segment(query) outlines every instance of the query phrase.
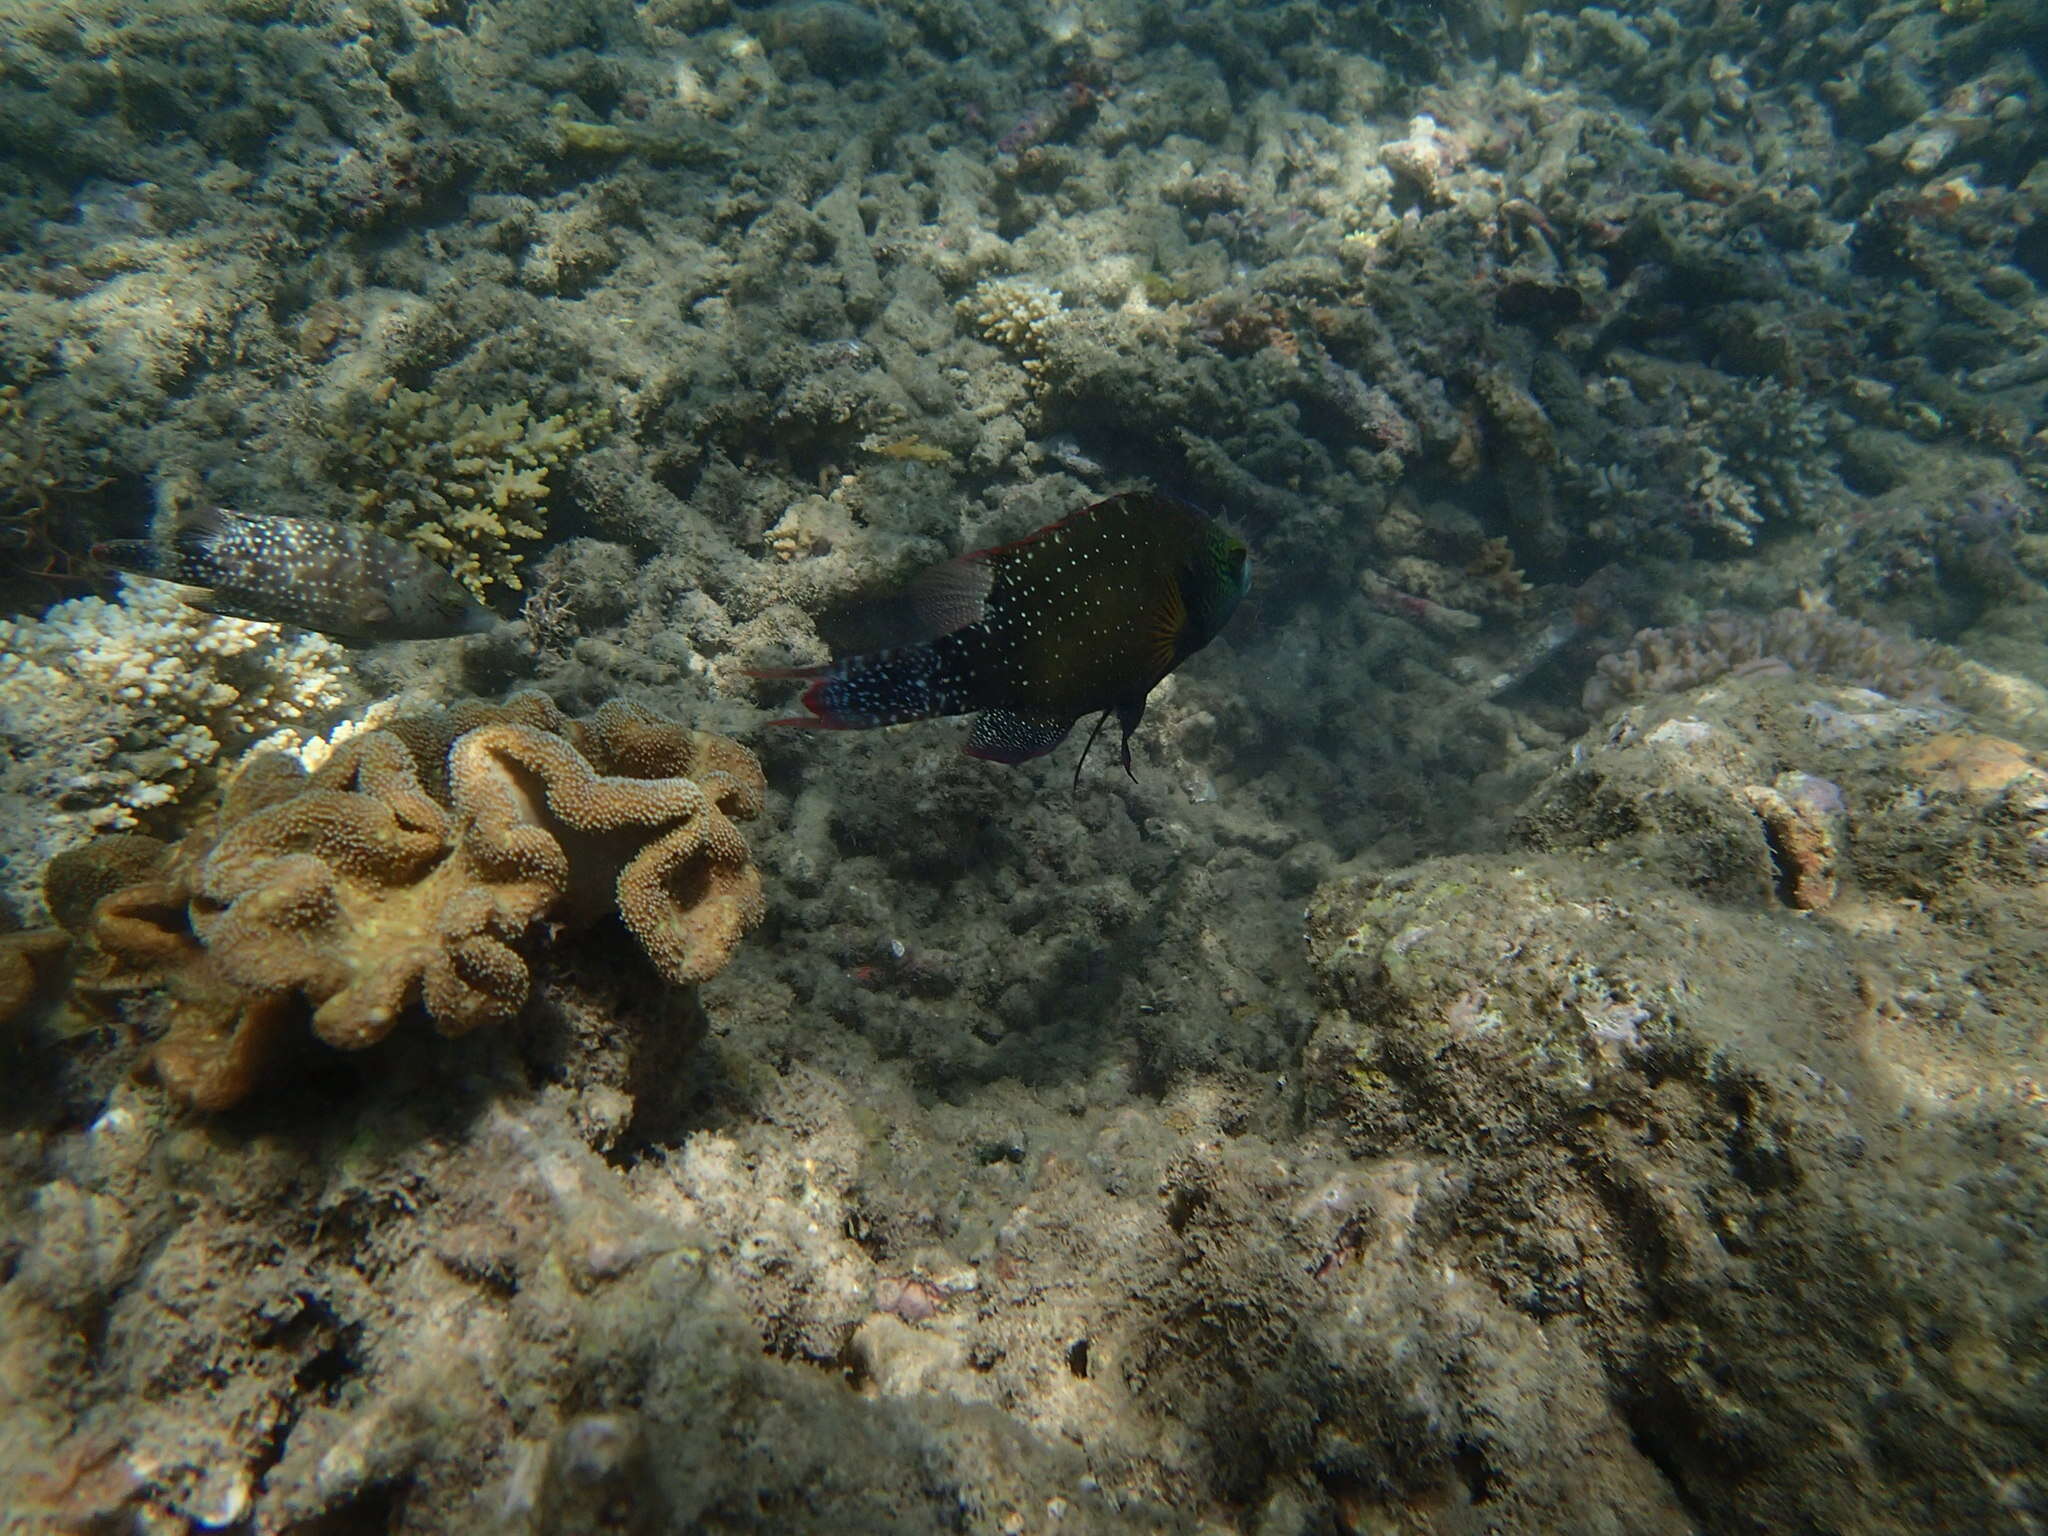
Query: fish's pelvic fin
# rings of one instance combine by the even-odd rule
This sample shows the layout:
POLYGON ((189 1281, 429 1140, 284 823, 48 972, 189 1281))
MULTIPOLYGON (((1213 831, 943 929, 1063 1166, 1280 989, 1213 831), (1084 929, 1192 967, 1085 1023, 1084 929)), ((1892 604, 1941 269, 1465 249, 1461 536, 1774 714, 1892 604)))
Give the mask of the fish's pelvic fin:
POLYGON ((1122 734, 1121 751, 1121 763, 1126 773, 1135 784, 1136 778, 1132 763, 1130 741, 1141 723, 1147 703, 1146 697, 1140 697, 1134 701, 1128 701, 1117 706, 1115 711, 1122 734))
POLYGON ((1073 721, 1044 716, 1034 716, 999 707, 984 711, 976 717, 969 739, 963 750, 970 757, 1013 765, 1047 754, 1059 746, 1071 729, 1073 721))
POLYGON ((1116 715, 1122 733, 1121 748, 1121 766, 1135 784, 1136 780, 1129 742, 1142 719, 1146 701, 1142 699, 1134 704, 1122 704, 1103 711, 1097 718, 1088 736, 1074 772, 1074 787, 1078 790, 1082 768, 1091 749, 1112 714, 1116 715))

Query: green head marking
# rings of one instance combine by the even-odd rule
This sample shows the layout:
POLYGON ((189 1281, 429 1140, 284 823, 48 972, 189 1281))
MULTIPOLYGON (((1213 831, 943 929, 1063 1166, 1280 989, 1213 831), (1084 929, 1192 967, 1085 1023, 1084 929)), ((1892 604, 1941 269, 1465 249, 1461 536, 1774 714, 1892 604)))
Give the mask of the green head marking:
POLYGON ((1193 564, 1187 597, 1194 625, 1205 641, 1220 632, 1249 588, 1251 576, 1250 552, 1243 540, 1213 522, 1207 529, 1193 564))

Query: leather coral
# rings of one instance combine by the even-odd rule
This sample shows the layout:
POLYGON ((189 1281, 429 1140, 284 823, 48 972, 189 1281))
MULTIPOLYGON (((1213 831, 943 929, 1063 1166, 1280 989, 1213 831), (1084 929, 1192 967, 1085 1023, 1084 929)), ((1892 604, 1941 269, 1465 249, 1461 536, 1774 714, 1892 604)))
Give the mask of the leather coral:
POLYGON ((281 1007, 309 1006, 314 1033, 341 1049, 372 1045, 415 1011, 448 1036, 511 1020, 526 1002, 535 935, 587 926, 615 910, 666 980, 685 985, 715 976, 763 910, 760 879, 734 821, 759 814, 765 782, 746 749, 623 703, 608 704, 587 721, 568 721, 541 695, 524 695, 503 706, 472 705, 401 717, 344 741, 309 775, 288 755, 256 756, 242 766, 217 817, 166 860, 145 891, 115 892, 97 903, 92 935, 103 971, 163 982, 170 1000, 170 1026, 155 1050, 155 1070, 171 1089, 203 1109, 229 1106, 248 1093, 269 1054, 281 1007), (189 975, 166 980, 167 957, 182 956, 189 975))

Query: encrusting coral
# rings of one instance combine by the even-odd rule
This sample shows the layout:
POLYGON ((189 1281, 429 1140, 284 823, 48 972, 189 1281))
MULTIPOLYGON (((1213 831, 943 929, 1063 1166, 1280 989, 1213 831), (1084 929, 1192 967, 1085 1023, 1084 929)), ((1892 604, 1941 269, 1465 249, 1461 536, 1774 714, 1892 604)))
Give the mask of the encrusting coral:
POLYGON ((171 1023, 153 1059, 168 1087, 202 1109, 226 1108, 249 1093, 280 1029, 305 1005, 317 1036, 340 1049, 374 1045, 416 1007, 448 1036, 511 1020, 525 1004, 531 976, 522 946, 539 923, 581 928, 615 909, 664 978, 681 986, 710 978, 763 913, 759 874, 733 821, 760 813, 764 783, 757 761, 739 745, 614 701, 585 722, 568 721, 540 694, 499 706, 472 705, 402 717, 346 740, 310 775, 288 754, 257 754, 241 767, 214 822, 150 861, 108 839, 51 866, 47 900, 90 944, 81 980, 87 990, 165 989, 171 1023), (119 859, 132 884, 107 879, 104 866, 119 859))

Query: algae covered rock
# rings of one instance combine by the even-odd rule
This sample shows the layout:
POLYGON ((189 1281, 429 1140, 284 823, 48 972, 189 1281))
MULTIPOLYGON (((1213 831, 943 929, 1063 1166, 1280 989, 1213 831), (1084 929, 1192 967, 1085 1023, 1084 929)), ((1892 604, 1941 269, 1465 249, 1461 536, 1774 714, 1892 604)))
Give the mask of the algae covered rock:
MULTIPOLYGON (((1449 858, 1325 885, 1309 909, 1308 944, 1327 1007, 1306 1051, 1307 1109, 1366 1163, 1427 1157, 1461 1190, 1435 1257, 1482 1282, 1583 1357, 1551 1355, 1514 1390, 1593 1390, 1614 1404, 1634 1444, 1703 1528, 1883 1529, 1898 1507, 1942 1528, 1996 1528, 2010 1502, 2042 1498, 2033 1451, 2048 1430, 2041 1323, 2048 1264, 2022 1234, 2048 1205, 2048 1177, 2038 1157, 1994 1152, 2039 1144, 2043 1031, 2040 842, 2048 811, 2038 760, 1954 712, 1797 677, 1748 677, 1649 702, 1583 740, 1523 811, 1524 853, 1449 858), (1827 900, 1794 899, 1821 873, 1800 828, 1828 846, 1827 900)), ((1483 1443, 1478 1454, 1512 1501, 1515 1477, 1483 1443)))

